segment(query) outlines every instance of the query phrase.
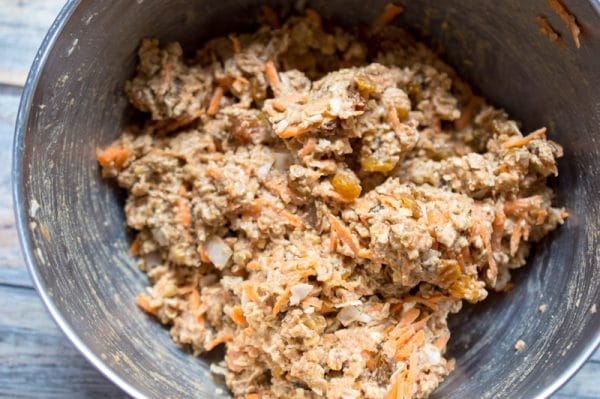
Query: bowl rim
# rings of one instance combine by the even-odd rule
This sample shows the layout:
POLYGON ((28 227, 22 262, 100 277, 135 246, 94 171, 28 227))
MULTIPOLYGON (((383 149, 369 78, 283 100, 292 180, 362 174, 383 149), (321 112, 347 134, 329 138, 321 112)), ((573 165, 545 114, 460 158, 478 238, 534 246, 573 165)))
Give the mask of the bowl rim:
MULTIPOLYGON (((25 264, 34 286, 44 305, 54 321, 74 346, 101 374, 127 394, 137 399, 149 398, 137 388, 126 381, 103 360, 83 342, 55 304, 53 299, 48 293, 38 270, 38 264, 33 252, 30 232, 27 221, 27 211, 24 206, 26 197, 24 189, 23 158, 24 139, 28 125, 33 96, 37 88, 40 76, 45 66, 48 57, 64 27, 83 0, 67 0, 55 19, 45 36, 33 60, 22 94, 16 119, 12 152, 12 163, 11 178, 13 206, 18 237, 25 264)), ((583 349, 565 371, 552 383, 541 390, 533 399, 546 399, 556 392, 569 381, 586 362, 600 345, 600 332, 599 330, 593 340, 589 341, 583 349)), ((600 0, 588 0, 595 11, 600 15, 600 0)))
POLYGON ((63 316, 48 293, 39 273, 37 261, 33 255, 30 233, 27 224, 27 212, 24 205, 26 198, 23 181, 24 176, 22 172, 24 139, 28 125, 29 114, 31 109, 33 95, 37 88, 40 76, 43 70, 50 52, 54 47, 56 40, 82 0, 68 0, 61 9, 46 34, 36 54, 30 69, 22 94, 16 119, 12 153, 12 195, 15 218, 20 247, 30 276, 33 282, 34 287, 51 317, 68 339, 87 360, 110 381, 115 384, 127 394, 137 399, 147 399, 146 395, 123 379, 81 340, 77 333, 63 316))

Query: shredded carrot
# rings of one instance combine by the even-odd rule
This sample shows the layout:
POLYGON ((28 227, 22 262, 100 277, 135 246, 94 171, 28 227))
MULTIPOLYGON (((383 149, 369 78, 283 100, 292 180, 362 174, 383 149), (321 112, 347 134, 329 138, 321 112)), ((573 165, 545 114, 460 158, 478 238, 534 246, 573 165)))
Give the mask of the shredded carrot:
POLYGON ((481 105, 482 101, 481 97, 476 96, 472 96, 469 100, 465 107, 461 110, 461 114, 459 118, 454 121, 454 126, 456 130, 460 130, 464 128, 472 119, 475 112, 477 108, 481 105))
POLYGON ((245 293, 248 298, 249 299, 254 302, 259 303, 260 301, 260 297, 259 297, 253 284, 249 282, 246 282, 243 286, 244 293, 245 293))
POLYGON ((536 220, 536 224, 538 225, 543 224, 544 220, 545 220, 548 213, 546 210, 542 209, 540 209, 537 213, 536 220))
POLYGON ((247 263, 246 268, 249 270, 254 271, 258 271, 262 270, 262 265, 257 261, 251 261, 247 263))
POLYGON ((401 318, 399 324, 402 326, 406 326, 412 324, 419 316, 421 312, 416 308, 411 308, 411 309, 404 313, 401 318))
POLYGON ((397 327, 392 330, 389 334, 394 340, 398 349, 398 350, 409 341, 416 332, 416 331, 412 326, 408 326, 402 327, 398 325, 397 327))
POLYGON ((207 167, 209 168, 206 168, 206 172, 207 176, 217 179, 221 179, 224 177, 223 173, 219 170, 215 168, 211 167, 207 167))
POLYGON ((287 181, 280 177, 275 178, 266 180, 263 184, 267 190, 276 196, 280 198, 285 202, 289 202, 289 199, 297 196, 292 192, 287 183, 287 181))
POLYGON ((287 210, 278 207, 272 202, 266 199, 258 199, 257 202, 262 205, 266 205, 278 213, 285 218, 287 222, 293 226, 301 229, 305 228, 305 225, 301 218, 287 210))
POLYGON ((449 334, 445 334, 436 339, 435 343, 434 341, 434 346, 438 348, 440 351, 444 349, 446 347, 447 343, 450 338, 450 336, 449 334))
POLYGON ((221 334, 214 339, 205 346, 207 350, 211 350, 218 346, 219 345, 227 342, 231 342, 234 338, 233 334, 225 333, 221 334))
POLYGON ((145 312, 149 314, 155 315, 157 313, 157 309, 150 304, 150 299, 147 295, 143 294, 141 294, 136 297, 136 304, 145 312))
POLYGON ((182 185, 180 188, 180 197, 177 202, 176 207, 176 221, 180 224, 186 228, 190 227, 192 219, 191 210, 189 200, 185 196, 185 189, 182 185))
POLYGON ((229 36, 230 41, 231 39, 233 51, 237 54, 241 52, 241 45, 239 39, 233 34, 229 36))
POLYGON ((540 139, 545 137, 546 132, 546 128, 544 127, 535 131, 524 137, 520 137, 512 138, 508 139, 507 141, 503 143, 503 148, 507 149, 515 147, 520 147, 524 146, 528 144, 532 141, 536 139, 540 139))
POLYGON ((207 253, 204 245, 202 244, 201 243, 198 247, 198 253, 201 261, 205 263, 210 263, 210 260, 207 253))
POLYGON ((331 226, 336 232, 341 241, 343 242, 359 257, 367 258, 370 255, 367 250, 363 249, 359 245, 355 240, 351 232, 336 216, 330 215, 329 219, 331 226))
POLYGON ((387 111, 387 115, 388 121, 390 125, 394 130, 396 133, 400 134, 405 130, 402 125, 402 124, 399 119, 397 111, 395 107, 389 107, 387 111))
POLYGON ((271 59, 265 63, 264 67, 267 81, 268 81, 275 95, 279 94, 281 90, 281 83, 278 72, 274 63, 271 59))
POLYGON ((387 394, 386 393, 385 399, 397 399, 398 391, 398 378, 395 378, 391 381, 391 385, 389 386, 387 394))
POLYGON ((288 300, 290 298, 291 294, 291 290, 287 287, 286 289, 278 298, 273 308, 272 313, 273 316, 277 315, 288 300))
POLYGON ((374 25, 375 28, 380 28, 387 25, 395 19, 403 10, 401 6, 389 3, 391 4, 387 4, 382 13, 377 19, 374 25))
POLYGON ((320 28, 322 27, 322 18, 320 14, 315 10, 311 8, 306 8, 305 13, 306 17, 313 22, 320 28))
POLYGON ((264 21, 272 28, 277 30, 280 26, 280 24, 279 17, 277 13, 272 7, 268 6, 264 6, 262 7, 263 17, 264 21))
POLYGON ((425 298, 420 296, 414 295, 416 296, 408 296, 402 299, 406 302, 416 302, 426 306, 435 311, 438 309, 438 302, 448 300, 452 300, 453 298, 449 296, 445 296, 441 295, 435 296, 429 298, 425 298))
POLYGON ((301 159, 314 152, 316 147, 316 139, 312 137, 311 136, 304 144, 300 151, 298 151, 298 157, 301 159))
POLYGON ((237 324, 241 326, 245 326, 247 323, 247 321, 240 306, 237 306, 237 305, 232 308, 230 316, 233 321, 237 324))
POLYGON ((277 134, 281 138, 291 138, 299 136, 304 134, 310 131, 312 127, 311 126, 307 126, 301 127, 297 125, 289 125, 282 131, 277 134))
POLYGON ((552 42, 558 45, 562 49, 566 48, 566 44, 558 32, 557 32, 546 18, 542 16, 536 16, 535 21, 539 28, 539 32, 548 38, 552 42))
POLYGON ((189 308, 194 311, 198 310, 200 308, 201 304, 201 300, 200 293, 197 287, 194 287, 189 296, 188 303, 189 308))
POLYGON ((397 395, 395 399, 411 399, 411 396, 407 396, 405 395, 407 387, 406 381, 408 376, 408 370, 404 370, 397 376, 398 386, 398 390, 397 395))
POLYGON ((504 213, 509 214, 521 213, 529 208, 539 208, 543 201, 542 195, 534 195, 532 196, 523 198, 519 198, 515 200, 506 202, 504 206, 504 213))
POLYGON ((486 252, 489 269, 492 279, 494 279, 497 275, 497 265, 493 256, 492 239, 492 235, 490 230, 487 226, 487 222, 484 226, 486 219, 480 204, 476 203, 472 206, 473 212, 473 223, 471 231, 471 240, 476 236, 474 235, 479 235, 483 243, 486 252))
POLYGON ((404 398, 413 398, 413 387, 415 383, 418 373, 418 352, 414 352, 410 355, 409 362, 409 369, 407 374, 405 387, 404 398))
POLYGON ((141 240, 139 234, 133 241, 130 247, 130 254, 133 256, 137 256, 139 253, 141 245, 141 240))
POLYGON ((330 244, 329 248, 332 253, 336 251, 337 247, 337 235, 335 231, 335 230, 332 229, 330 232, 330 244))
POLYGON ((493 231, 492 232, 492 246, 494 251, 498 251, 500 249, 501 241, 504 230, 504 225, 506 218, 504 211, 504 205, 502 202, 498 202, 495 209, 495 216, 494 220, 492 224, 493 231))
POLYGON ((575 18, 562 3, 558 0, 547 0, 548 4, 552 9, 560 18, 570 31, 573 41, 575 44, 576 48, 580 48, 581 44, 580 43, 579 36, 581 32, 580 28, 575 18))
POLYGON ((103 150, 97 149, 97 159, 101 166, 106 168, 114 165, 117 170, 121 170, 132 153, 126 148, 115 142, 105 149, 103 150))
POLYGON ((371 371, 375 369, 377 365, 377 361, 376 357, 372 355, 369 351, 365 350, 363 350, 362 352, 361 350, 361 355, 365 361, 365 364, 367 368, 371 371))
POLYGON ((261 399, 261 396, 258 394, 255 393, 251 394, 247 394, 244 399, 261 399))
POLYGON ((50 235, 48 230, 44 224, 40 222, 39 225, 39 229, 41 234, 46 241, 49 241, 50 239, 50 235))
POLYGON ((293 226, 301 229, 305 228, 305 226, 301 218, 288 211, 284 209, 278 209, 278 210, 285 219, 293 226))
POLYGON ((222 98, 224 94, 224 90, 221 86, 217 86, 211 99, 207 110, 207 114, 211 116, 214 116, 218 111, 220 104, 222 98))
POLYGON ((419 330, 404 344, 398 349, 395 356, 396 360, 400 360, 404 359, 408 357, 416 350, 423 345, 425 338, 425 334, 423 330, 419 330))
POLYGON ((514 227, 510 239, 510 252, 511 256, 514 256, 518 250, 523 231, 520 223, 516 223, 514 227))

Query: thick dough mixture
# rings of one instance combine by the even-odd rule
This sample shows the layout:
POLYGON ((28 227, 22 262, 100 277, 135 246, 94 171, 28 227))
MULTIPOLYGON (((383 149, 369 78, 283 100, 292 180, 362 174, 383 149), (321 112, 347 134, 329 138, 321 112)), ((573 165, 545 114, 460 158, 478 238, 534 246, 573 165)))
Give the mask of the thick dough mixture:
POLYGON ((551 206, 552 191, 546 186, 546 177, 557 174, 556 159, 562 155, 561 146, 545 138, 545 128, 523 136, 518 124, 474 94, 435 54, 394 26, 383 26, 359 35, 326 24, 310 9, 305 17, 293 17, 280 27, 264 26, 255 33, 217 38, 186 58, 177 42, 161 46, 156 39, 141 42, 137 74, 125 87, 131 104, 146 115, 146 122, 126 129, 117 141, 97 154, 105 176, 115 179, 128 193, 125 209, 128 225, 138 233, 131 247, 152 285, 138 297, 138 306, 168 326, 174 340, 200 354, 224 343, 227 355, 219 368, 236 398, 426 398, 453 368, 453 361, 444 357, 449 332, 446 317, 461 308, 461 301, 478 302, 490 292, 510 289, 510 271, 523 265, 531 245, 563 222, 567 212, 551 206))

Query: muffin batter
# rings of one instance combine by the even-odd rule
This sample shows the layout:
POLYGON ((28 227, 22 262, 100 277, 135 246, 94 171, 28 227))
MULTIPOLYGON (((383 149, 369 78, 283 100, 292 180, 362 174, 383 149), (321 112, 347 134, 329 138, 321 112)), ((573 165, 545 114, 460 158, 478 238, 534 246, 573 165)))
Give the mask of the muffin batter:
POLYGON ((453 368, 453 361, 444 356, 449 336, 447 314, 459 311, 462 301, 481 302, 489 292, 510 289, 510 270, 523 266, 531 245, 563 222, 567 212, 551 206, 552 192, 546 185, 546 177, 557 174, 556 159, 562 155, 561 146, 547 139, 545 127, 524 136, 515 121, 477 96, 435 54, 396 27, 380 25, 366 33, 350 32, 324 23, 317 13, 309 9, 305 17, 293 17, 280 27, 276 19, 253 34, 231 35, 210 41, 192 57, 185 57, 177 42, 161 47, 156 39, 141 42, 137 75, 125 86, 131 104, 145 115, 144 123, 127 128, 116 142, 97 154, 105 176, 115 179, 128 193, 125 209, 128 225, 138 233, 130 249, 152 283, 137 299, 139 307, 169 327, 174 340, 200 354, 225 344, 226 356, 221 369, 235 398, 426 398, 453 368))

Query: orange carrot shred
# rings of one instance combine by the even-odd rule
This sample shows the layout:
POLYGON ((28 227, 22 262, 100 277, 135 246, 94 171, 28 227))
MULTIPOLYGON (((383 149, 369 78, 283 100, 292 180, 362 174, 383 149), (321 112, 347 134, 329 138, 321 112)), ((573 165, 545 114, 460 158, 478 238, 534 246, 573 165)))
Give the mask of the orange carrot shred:
POLYGON ((195 287, 194 288, 189 295, 188 304, 189 308, 194 311, 199 309, 201 305, 201 299, 199 290, 195 287))
POLYGON ((441 350, 446 347, 447 343, 450 338, 450 336, 449 334, 445 334, 436 339, 435 343, 434 341, 434 346, 441 350))
POLYGON ((306 142, 298 153, 298 157, 301 159, 314 152, 316 147, 316 139, 312 137, 306 141, 306 142))
POLYGON ((211 116, 214 116, 218 111, 220 104, 222 98, 224 94, 224 90, 221 86, 217 86, 211 99, 207 110, 207 114, 211 116))
POLYGON ((291 125, 287 127, 281 132, 277 135, 282 138, 291 138, 299 136, 304 134, 310 131, 311 128, 309 126, 301 127, 297 125, 291 125))
POLYGON ((337 247, 337 235, 335 231, 335 230, 332 229, 330 232, 330 244, 329 248, 332 253, 336 251, 337 247))
POLYGON ((210 263, 210 259, 203 244, 201 244, 198 246, 198 250, 199 256, 201 261, 205 263, 210 263))
MULTIPOLYGON (((177 202, 176 207, 176 221, 180 224, 186 228, 190 227, 192 219, 191 210, 189 200, 185 196, 180 193, 180 197, 177 202)), ((182 185, 181 189, 183 189, 183 193, 185 193, 185 190, 182 185)))
POLYGON ((207 167, 209 168, 206 168, 206 172, 207 176, 217 179, 221 179, 224 177, 223 173, 219 170, 215 168, 211 167, 207 167))
POLYGON ((510 252, 511 256, 514 256, 518 250, 523 231, 520 223, 517 223, 514 227, 513 231, 510 238, 510 252))
POLYGON ((245 326, 247 323, 247 321, 240 306, 234 306, 231 311, 230 317, 235 323, 241 326, 245 326))
POLYGON ((493 229, 492 234, 492 244, 493 250, 498 251, 500 248, 501 241, 504 229, 504 225, 506 218, 504 211, 504 203, 498 202, 495 209, 495 216, 494 220, 492 224, 493 229))
POLYGON ((412 324, 419 316, 421 312, 416 308, 411 308, 411 309, 404 313, 401 318, 399 324, 402 326, 406 326, 412 324))
POLYGON ((273 61, 271 59, 265 63, 264 67, 267 81, 268 81, 275 95, 279 94, 281 90, 281 83, 278 72, 273 61))
POLYGON ((375 28, 380 28, 387 25, 395 19, 403 10, 401 6, 389 3, 391 4, 387 4, 382 13, 377 19, 374 25, 375 28))
POLYGON ((481 105, 482 101, 481 97, 476 96, 472 96, 464 107, 461 111, 460 117, 454 121, 454 126, 456 130, 460 130, 464 128, 472 119, 476 109, 481 105))
POLYGON ((418 355, 415 351, 410 355, 409 362, 409 369, 407 375, 405 387, 404 398, 411 398, 413 395, 413 387, 415 383, 418 372, 417 367, 418 369, 418 355))
POLYGON ((579 36, 581 32, 578 24, 575 18, 562 3, 558 0, 547 0, 548 3, 553 10, 560 18, 570 31, 573 41, 575 44, 576 48, 580 48, 581 44, 580 43, 579 36))
POLYGON ((391 384, 388 389, 388 393, 386 394, 385 399, 397 399, 398 389, 398 383, 397 378, 394 378, 391 382, 391 384))
POLYGON ((137 256, 139 253, 141 245, 141 240, 139 236, 139 234, 133 241, 130 247, 130 254, 133 256, 137 256))
POLYGON ((106 168, 114 165, 117 170, 121 170, 131 154, 129 150, 121 146, 117 143, 110 144, 110 146, 103 150, 97 150, 97 159, 101 166, 106 168))
POLYGON ((233 34, 229 36, 230 41, 231 40, 234 53, 238 54, 239 53, 241 52, 241 45, 239 39, 233 34))
POLYGON ((145 312, 149 314, 155 315, 157 313, 157 309, 150 304, 150 299, 147 295, 143 294, 141 294, 136 297, 136 304, 145 312))
POLYGON ((243 287, 244 292, 248 298, 252 301, 257 303, 260 302, 260 298, 257 293, 254 286, 250 282, 246 282, 243 287))
POLYGON ((291 295, 291 291, 288 287, 278 298, 273 308, 272 313, 273 316, 277 315, 281 310, 290 297, 291 295))
POLYGON ((524 137, 518 137, 509 139, 503 143, 503 147, 506 149, 517 147, 521 147, 526 145, 535 139, 539 139, 545 137, 546 132, 546 128, 544 127, 535 131, 524 137))
POLYGON ((368 257, 368 251, 366 251, 362 248, 359 245, 355 240, 350 231, 336 216, 330 215, 329 217, 331 228, 335 230, 337 234, 341 241, 345 243, 358 257, 368 257))
POLYGON ((213 340, 206 345, 206 350, 211 350, 221 344, 232 341, 234 338, 233 334, 225 333, 218 336, 213 340))

